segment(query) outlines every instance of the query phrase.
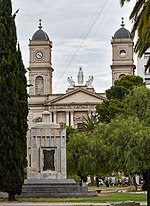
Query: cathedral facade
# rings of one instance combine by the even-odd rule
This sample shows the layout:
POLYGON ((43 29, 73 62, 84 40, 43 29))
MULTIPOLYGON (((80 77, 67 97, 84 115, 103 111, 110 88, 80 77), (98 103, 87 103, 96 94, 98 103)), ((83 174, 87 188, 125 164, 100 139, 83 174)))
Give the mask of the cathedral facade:
MULTIPOLYGON (((80 66, 78 73, 78 81, 76 84, 73 80, 72 77, 68 77, 68 81, 69 85, 67 91, 62 94, 52 94, 52 85, 53 73, 54 71, 52 67, 52 42, 46 32, 42 30, 41 21, 38 28, 38 29, 33 35, 29 43, 29 54, 30 52, 29 61, 29 85, 30 83, 29 92, 29 114, 28 118, 29 122, 29 129, 36 123, 42 121, 42 113, 46 111, 50 111, 50 121, 54 123, 65 124, 72 127, 77 128, 82 122, 84 117, 94 115, 96 114, 96 105, 101 103, 106 100, 105 93, 97 93, 94 89, 92 84, 93 80, 93 76, 89 76, 89 79, 84 83, 84 76, 82 68, 80 66)), ((112 71, 112 83, 113 85, 115 80, 120 78, 125 75, 130 74, 134 74, 135 67, 133 63, 133 41, 131 37, 130 32, 124 28, 124 23, 122 22, 120 29, 115 32, 114 37, 112 37, 112 63, 111 67, 112 71)), ((67 85, 67 79, 66 82, 67 85)))

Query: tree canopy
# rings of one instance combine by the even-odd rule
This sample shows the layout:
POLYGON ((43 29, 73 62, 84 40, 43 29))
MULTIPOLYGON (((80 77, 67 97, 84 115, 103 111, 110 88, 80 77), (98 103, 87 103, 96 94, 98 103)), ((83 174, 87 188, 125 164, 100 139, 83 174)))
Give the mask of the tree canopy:
POLYGON ((105 154, 107 159, 106 167, 108 167, 109 172, 116 171, 125 172, 125 174, 133 174, 142 173, 146 171, 150 166, 150 160, 148 154, 150 147, 150 139, 149 135, 150 129, 150 90, 144 86, 136 87, 131 90, 128 95, 124 98, 122 102, 124 106, 124 112, 119 114, 113 119, 112 119, 110 123, 104 124, 100 124, 95 134, 99 136, 99 138, 103 140, 103 144, 105 145, 106 150, 105 154))
POLYGON ((81 129, 80 127, 81 132, 85 132, 87 133, 94 132, 92 131, 96 128, 98 121, 97 120, 97 116, 95 115, 90 115, 92 116, 86 115, 88 116, 83 117, 83 120, 81 124, 81 129))
POLYGON ((110 89, 106 90, 106 96, 108 100, 107 101, 103 101, 103 103, 96 106, 96 110, 98 115, 98 118, 99 122, 110 122, 111 120, 112 119, 116 117, 116 114, 120 114, 120 113, 124 112, 124 106, 123 102, 122 102, 126 95, 130 94, 129 93, 134 87, 139 86, 145 85, 145 83, 143 83, 143 79, 141 77, 132 75, 127 75, 118 80, 115 81, 114 84, 110 89))
MULTIPOLYGON (((80 177, 80 181, 81 183, 85 176, 91 175, 95 176, 100 174, 104 174, 105 168, 106 170, 105 163, 105 156, 107 155, 104 155, 105 151, 104 147, 103 140, 101 139, 93 133, 88 134, 72 133, 67 144, 67 172, 68 176, 76 176, 80 177)), ((96 130, 93 131, 96 132, 96 130)))
POLYGON ((149 161, 150 161, 149 157, 147 154, 150 148, 150 139, 149 137, 150 127, 145 126, 137 117, 133 116, 131 118, 131 116, 124 118, 120 116, 111 121, 111 123, 110 123, 106 126, 103 138, 105 137, 105 142, 107 150, 107 166, 109 169, 110 175, 112 171, 118 172, 123 172, 127 175, 132 174, 136 174, 144 172, 150 165, 149 161))
POLYGON ((92 168, 89 163, 90 161, 90 152, 88 138, 84 135, 79 134, 81 133, 73 133, 69 139, 69 141, 67 144, 67 174, 70 175, 76 175, 80 177, 81 184, 84 177, 88 176, 91 172, 89 170, 93 169, 92 168))
POLYGON ((132 89, 128 89, 125 96, 121 100, 122 107, 122 111, 113 118, 109 122, 99 123, 93 131, 84 135, 76 133, 69 138, 69 142, 67 145, 67 152, 68 170, 69 174, 75 174, 79 176, 94 175, 102 175, 102 176, 118 172, 122 172, 126 175, 133 175, 138 174, 145 173, 150 166, 150 158, 148 154, 150 149, 150 139, 149 135, 150 131, 150 90, 145 87, 143 83, 141 78, 138 78, 141 86, 133 86, 135 84, 128 83, 132 89))
POLYGON ((138 118, 140 121, 144 122, 145 125, 148 126, 150 125, 150 90, 145 87, 141 87, 143 86, 139 87, 135 87, 126 97, 123 102, 125 110, 126 110, 126 115, 134 116, 138 118))

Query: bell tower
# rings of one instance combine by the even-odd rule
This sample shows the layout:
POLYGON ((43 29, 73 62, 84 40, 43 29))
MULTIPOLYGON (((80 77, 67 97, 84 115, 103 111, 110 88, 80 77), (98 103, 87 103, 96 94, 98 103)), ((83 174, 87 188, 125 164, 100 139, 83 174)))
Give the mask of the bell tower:
POLYGON ((115 32, 114 37, 112 37, 112 42, 111 40, 112 48, 112 63, 111 67, 112 71, 112 85, 114 85, 114 81, 124 76, 129 74, 133 75, 134 74, 135 66, 133 63, 133 44, 134 46, 133 40, 130 33, 127 29, 124 28, 125 24, 124 23, 124 18, 122 18, 122 21, 121 28, 115 32))
POLYGON ((29 83, 30 85, 29 89, 29 93, 30 97, 34 96, 38 96, 38 97, 47 95, 48 94, 52 94, 52 74, 53 70, 52 65, 52 56, 51 58, 52 43, 49 38, 47 34, 42 29, 41 20, 39 20, 39 24, 38 29, 33 35, 31 40, 29 40, 29 83))

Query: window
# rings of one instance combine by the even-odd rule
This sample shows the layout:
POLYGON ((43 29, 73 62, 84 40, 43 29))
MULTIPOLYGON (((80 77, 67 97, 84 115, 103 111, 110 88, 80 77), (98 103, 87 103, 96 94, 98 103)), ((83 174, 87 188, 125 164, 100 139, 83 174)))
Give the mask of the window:
POLYGON ((44 93, 44 82, 43 77, 39 76, 38 76, 35 81, 35 94, 38 95, 43 95, 44 93))
POLYGON ((145 78, 146 85, 150 85, 150 78, 145 78))
POLYGON ((121 49, 119 52, 120 57, 126 57, 127 53, 125 49, 121 49))
POLYGON ((125 74, 121 74, 120 76, 119 74, 119 79, 120 79, 125 76, 125 74))
POLYGON ((145 52, 144 55, 144 59, 148 59, 150 56, 150 52, 145 52))

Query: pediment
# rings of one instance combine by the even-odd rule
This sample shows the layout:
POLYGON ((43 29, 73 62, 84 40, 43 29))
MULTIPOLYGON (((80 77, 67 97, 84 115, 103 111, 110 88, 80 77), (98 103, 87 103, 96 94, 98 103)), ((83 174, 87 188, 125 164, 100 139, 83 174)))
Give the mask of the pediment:
POLYGON ((105 100, 107 99, 105 97, 98 94, 94 92, 86 91, 88 90, 81 88, 77 88, 79 89, 76 89, 52 100, 47 101, 46 105, 52 105, 69 104, 85 104, 89 103, 94 104, 101 103, 105 100))

